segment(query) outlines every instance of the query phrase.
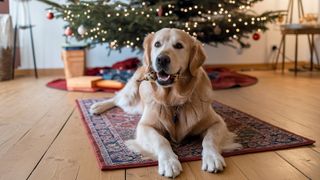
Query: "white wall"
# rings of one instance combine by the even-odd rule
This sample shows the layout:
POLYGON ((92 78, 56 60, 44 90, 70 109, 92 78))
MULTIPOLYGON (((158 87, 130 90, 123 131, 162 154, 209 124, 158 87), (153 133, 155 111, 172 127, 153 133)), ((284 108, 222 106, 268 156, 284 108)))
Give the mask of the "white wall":
MULTIPOLYGON (((33 22, 36 26, 34 29, 34 37, 36 52, 37 63, 39 68, 59 68, 64 67, 60 57, 61 46, 64 42, 63 33, 63 28, 64 22, 61 20, 48 20, 46 17, 46 10, 47 6, 37 1, 31 1, 30 4, 31 17, 33 22)), ((258 41, 254 41, 250 37, 249 42, 251 43, 252 47, 243 51, 243 52, 240 56, 235 49, 221 45, 217 48, 206 46, 205 48, 208 54, 207 64, 233 64, 256 63, 261 63, 270 62, 270 58, 269 58, 272 45, 278 45, 280 41, 280 33, 276 25, 270 25, 270 31, 261 35, 261 39, 258 41)), ((142 54, 132 53, 130 49, 124 49, 121 54, 115 51, 112 52, 110 56, 108 56, 108 50, 103 46, 99 45, 95 48, 88 51, 88 65, 92 67, 95 66, 106 66, 111 65, 115 62, 129 57, 140 56, 142 54)), ((20 31, 21 36, 20 40, 21 48, 22 64, 21 68, 25 69, 32 68, 33 69, 29 35, 27 31, 20 31)), ((259 12, 270 10, 285 9, 287 8, 288 0, 266 0, 255 5, 255 10, 259 12)), ((299 59, 304 60, 309 59, 309 52, 306 38, 300 38, 299 51, 299 59)), ((319 12, 320 4, 318 0, 308 0, 304 1, 305 11, 315 13, 319 12)), ((288 56, 293 57, 293 38, 291 37, 287 40, 288 50, 287 48, 288 56)), ((10 3, 10 9, 14 19, 15 17, 16 1, 11 0, 10 3)), ((320 45, 320 39, 316 37, 316 43, 320 45)), ((63 3, 65 0, 59 0, 59 1, 63 3)), ((20 9, 20 14, 22 14, 20 9)))

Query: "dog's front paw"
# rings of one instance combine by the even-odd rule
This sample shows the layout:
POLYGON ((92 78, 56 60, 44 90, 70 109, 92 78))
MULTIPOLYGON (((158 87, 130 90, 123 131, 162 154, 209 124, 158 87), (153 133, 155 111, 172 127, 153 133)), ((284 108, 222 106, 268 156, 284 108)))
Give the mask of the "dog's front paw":
POLYGON ((224 167, 226 167, 226 164, 223 157, 218 153, 213 153, 213 152, 211 153, 203 153, 202 162, 202 170, 215 173, 222 171, 223 171, 224 167))
POLYGON ((178 157, 172 156, 174 157, 170 157, 166 156, 168 157, 159 158, 158 161, 158 171, 160 175, 168 177, 173 177, 173 178, 179 175, 182 170, 182 168, 181 164, 177 158, 178 157))
POLYGON ((96 103, 92 105, 91 104, 90 110, 89 110, 91 114, 98 115, 102 113, 107 110, 105 103, 101 102, 98 102, 96 103))

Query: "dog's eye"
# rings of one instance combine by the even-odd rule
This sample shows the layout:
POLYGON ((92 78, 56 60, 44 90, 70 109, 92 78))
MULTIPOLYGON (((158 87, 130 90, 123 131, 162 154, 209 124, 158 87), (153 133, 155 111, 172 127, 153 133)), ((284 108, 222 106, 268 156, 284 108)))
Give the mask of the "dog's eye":
POLYGON ((183 47, 183 45, 181 43, 177 43, 172 46, 176 49, 182 49, 183 47))
POLYGON ((161 43, 158 41, 156 42, 155 42, 154 46, 158 48, 161 47, 161 43))

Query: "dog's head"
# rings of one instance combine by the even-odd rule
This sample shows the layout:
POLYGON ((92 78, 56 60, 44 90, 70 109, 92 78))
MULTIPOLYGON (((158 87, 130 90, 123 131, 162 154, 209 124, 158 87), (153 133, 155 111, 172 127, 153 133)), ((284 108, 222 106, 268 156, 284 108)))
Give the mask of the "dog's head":
POLYGON ((178 76, 187 72, 192 76, 196 76, 198 70, 201 66, 206 58, 206 56, 202 47, 201 43, 192 37, 187 33, 183 31, 178 29, 173 29, 165 28, 160 30, 153 34, 149 34, 144 41, 144 66, 150 66, 157 74, 157 84, 164 87, 168 87, 172 86, 178 76))

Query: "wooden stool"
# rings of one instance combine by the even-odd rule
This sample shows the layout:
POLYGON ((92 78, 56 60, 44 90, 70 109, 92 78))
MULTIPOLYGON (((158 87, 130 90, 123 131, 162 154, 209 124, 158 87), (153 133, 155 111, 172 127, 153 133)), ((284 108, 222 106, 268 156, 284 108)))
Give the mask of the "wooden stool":
MULTIPOLYGON (((282 60, 282 73, 284 73, 285 58, 286 42, 286 35, 295 35, 295 61, 294 74, 297 75, 298 67, 297 69, 298 47, 298 35, 307 35, 309 44, 311 58, 310 59, 310 69, 312 72, 313 68, 313 53, 314 51, 317 59, 318 65, 319 67, 319 57, 315 47, 314 40, 314 35, 316 34, 320 34, 320 25, 297 24, 293 24, 293 9, 295 1, 295 0, 290 0, 289 1, 287 12, 288 16, 286 18, 285 25, 282 25, 281 28, 282 37, 279 48, 276 58, 276 61, 274 65, 274 69, 276 70, 279 57, 281 49, 283 49, 282 60)), ((298 18, 304 17, 304 10, 302 2, 302 0, 296 0, 297 4, 298 12, 298 18)))
POLYGON ((295 35, 295 57, 294 62, 295 60, 294 74, 297 75, 298 70, 297 66, 298 56, 298 36, 301 35, 307 35, 308 37, 310 52, 311 57, 310 58, 310 71, 314 70, 313 69, 313 57, 314 51, 316 56, 318 65, 319 67, 319 57, 317 52, 316 49, 314 41, 314 35, 316 34, 320 34, 320 25, 310 25, 292 24, 288 24, 286 25, 282 25, 281 28, 282 38, 274 67, 276 69, 278 61, 281 48, 282 46, 282 74, 284 71, 285 62, 286 46, 286 35, 295 35))

